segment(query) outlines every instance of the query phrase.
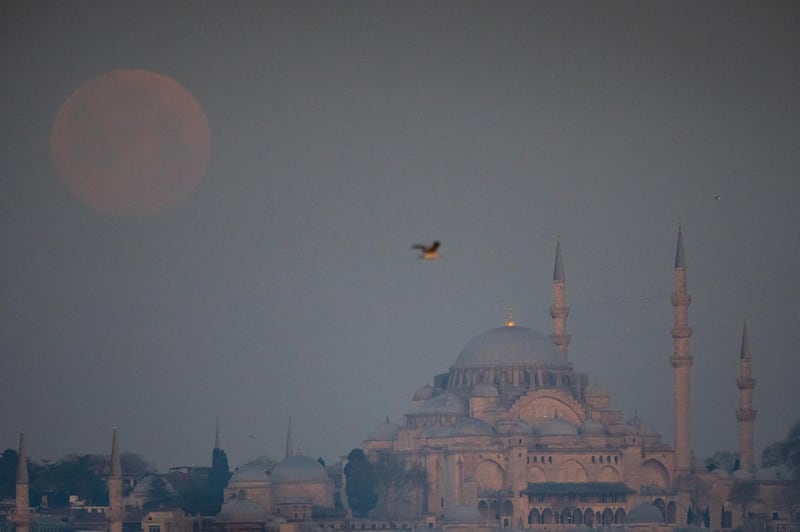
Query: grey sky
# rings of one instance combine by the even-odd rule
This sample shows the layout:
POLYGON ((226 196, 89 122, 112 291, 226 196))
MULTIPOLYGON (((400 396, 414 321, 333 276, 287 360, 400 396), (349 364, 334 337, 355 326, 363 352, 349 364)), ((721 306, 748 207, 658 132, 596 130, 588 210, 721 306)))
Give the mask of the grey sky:
POLYGON ((54 458, 70 452, 108 452, 112 424, 119 425, 121 446, 166 466, 209 463, 216 417, 233 466, 264 453, 280 457, 289 415, 302 453, 333 460, 347 452, 387 415, 399 422, 417 388, 448 368, 471 337, 501 324, 510 305, 518 323, 548 333, 554 244, 560 235, 566 267, 572 363, 612 393, 612 405, 648 420, 671 442, 671 270, 678 222, 683 223, 691 296, 694 442, 697 458, 737 446, 735 383, 742 319, 748 319, 754 361, 757 450, 784 435, 800 414, 796 384, 800 369, 797 187, 800 158, 800 6, 793 2, 635 2, 66 2, 5 2, 0 9, 0 136, 0 447, 13 447, 23 424, 32 458, 54 458), (192 92, 207 112, 213 149, 205 179, 183 203, 161 215, 140 220, 101 217, 74 200, 56 178, 48 151, 52 120, 68 94, 89 78, 117 68, 142 68, 170 76, 192 92), (436 239, 443 241, 440 261, 419 261, 409 245, 436 239))

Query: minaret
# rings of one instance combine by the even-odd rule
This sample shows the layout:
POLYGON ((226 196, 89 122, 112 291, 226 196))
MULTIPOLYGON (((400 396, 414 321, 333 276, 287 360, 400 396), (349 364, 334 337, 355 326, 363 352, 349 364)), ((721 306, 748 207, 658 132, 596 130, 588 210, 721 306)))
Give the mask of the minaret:
POLYGON ((754 438, 753 427, 757 412, 753 408, 753 391, 755 384, 755 380, 752 376, 752 364, 748 332, 746 321, 743 326, 739 366, 739 377, 736 383, 739 390, 739 407, 736 413, 739 426, 739 445, 740 467, 743 471, 751 471, 754 466, 754 438))
POLYGON ((687 282, 686 263, 681 229, 679 225, 674 268, 674 291, 671 299, 674 310, 674 323, 671 332, 674 342, 673 353, 670 359, 673 371, 674 442, 676 461, 676 473, 689 473, 691 469, 690 384, 690 372, 693 361, 689 348, 689 339, 693 331, 688 323, 688 308, 691 302, 691 297, 687 291, 687 282))
POLYGON ((214 445, 214 449, 221 449, 221 441, 220 437, 219 422, 217 417, 216 422, 215 441, 214 445))
POLYGON ((122 493, 122 471, 121 462, 117 439, 117 432, 115 426, 112 433, 112 448, 111 453, 110 476, 108 481, 109 493, 109 509, 108 513, 109 527, 109 532, 122 532, 123 520, 122 493))
POLYGON ((21 433, 19 441, 18 462, 17 466, 16 487, 16 512, 14 519, 16 526, 16 532, 29 532, 31 520, 29 494, 29 480, 27 462, 24 440, 24 433, 21 433))
POLYGON ((550 314, 553 320, 553 331, 550 338, 558 348, 562 355, 566 358, 571 336, 566 333, 566 321, 569 314, 569 308, 566 303, 565 276, 563 261, 560 248, 560 240, 557 241, 555 260, 553 276, 553 303, 550 309, 550 314))
POLYGON ((287 459, 294 455, 293 442, 292 430, 291 417, 289 419, 288 426, 286 444, 285 455, 285 459, 287 459))

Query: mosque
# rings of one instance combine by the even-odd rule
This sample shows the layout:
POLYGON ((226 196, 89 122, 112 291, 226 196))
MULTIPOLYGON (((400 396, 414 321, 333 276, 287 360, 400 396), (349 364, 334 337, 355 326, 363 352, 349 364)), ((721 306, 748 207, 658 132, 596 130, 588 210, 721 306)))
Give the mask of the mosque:
MULTIPOLYGON (((337 486, 342 508, 335 508, 336 485, 329 472, 317 461, 293 452, 290 426, 284 460, 269 473, 254 467, 237 469, 225 489, 223 507, 215 519, 215 529, 227 532, 281 530, 288 524, 304 522, 317 529, 441 528, 452 532, 487 531, 500 528, 565 529, 584 527, 619 527, 667 532, 693 521, 715 529, 736 529, 755 519, 779 532, 800 531, 800 503, 792 499, 792 475, 785 467, 756 468, 754 460, 754 426, 752 358, 746 324, 742 334, 738 379, 739 469, 732 474, 719 470, 710 472, 693 467, 690 429, 692 356, 690 352, 689 297, 683 238, 679 227, 673 272, 672 379, 674 443, 665 443, 654 428, 637 417, 625 420, 622 412, 611 407, 610 395, 574 368, 568 356, 566 274, 560 246, 556 245, 551 304, 552 332, 548 337, 515 323, 510 315, 505 326, 488 330, 469 341, 448 371, 413 393, 412 404, 401 425, 386 420, 366 436, 361 448, 371 461, 387 455, 424 473, 424 482, 407 490, 383 493, 385 498, 369 518, 355 519, 347 506, 346 485, 337 486), (734 493, 745 482, 751 486, 751 497, 746 501, 734 493)), ((112 445, 108 519, 110 532, 122 532, 121 468, 115 431, 112 445)), ((27 470, 20 466, 17 479, 17 531, 29 532, 27 470)), ((180 527, 156 526, 150 521, 149 532, 184 532, 180 527)), ((20 438, 20 464, 25 464, 24 440, 20 438)))

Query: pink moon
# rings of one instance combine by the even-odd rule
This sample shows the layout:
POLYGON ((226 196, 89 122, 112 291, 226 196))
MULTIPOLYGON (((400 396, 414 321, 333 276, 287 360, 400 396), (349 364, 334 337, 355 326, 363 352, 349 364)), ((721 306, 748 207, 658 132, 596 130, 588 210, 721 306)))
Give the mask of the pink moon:
POLYGON ((78 87, 63 104, 56 115, 51 138, 51 154, 58 176, 67 188, 81 203, 104 215, 139 217, 156 214, 177 204, 195 188, 206 170, 210 152, 210 134, 207 120, 202 108, 189 91, 169 77, 144 70, 115 70, 87 81, 78 87))

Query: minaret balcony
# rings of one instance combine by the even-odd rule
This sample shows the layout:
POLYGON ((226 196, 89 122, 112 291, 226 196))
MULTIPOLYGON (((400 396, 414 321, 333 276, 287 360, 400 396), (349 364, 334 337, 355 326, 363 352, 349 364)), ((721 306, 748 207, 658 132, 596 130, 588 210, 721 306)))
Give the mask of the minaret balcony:
POLYGON ((686 338, 691 337, 692 333, 692 327, 688 326, 682 327, 678 326, 671 329, 671 334, 674 339, 681 338, 686 338))
POLYGON ((676 356, 674 355, 670 358, 670 362, 673 368, 685 367, 687 366, 691 367, 693 364, 693 356, 676 356))
POLYGON ((754 421, 757 415, 757 411, 752 409, 741 408, 736 410, 736 416, 738 421, 754 421))
POLYGON ((567 318, 570 310, 569 306, 563 306, 557 307, 552 305, 549 309, 550 315, 552 319, 561 318, 567 318))
POLYGON ((755 378, 749 378, 739 377, 736 382, 737 386, 740 390, 747 389, 753 389, 755 385, 755 378))

